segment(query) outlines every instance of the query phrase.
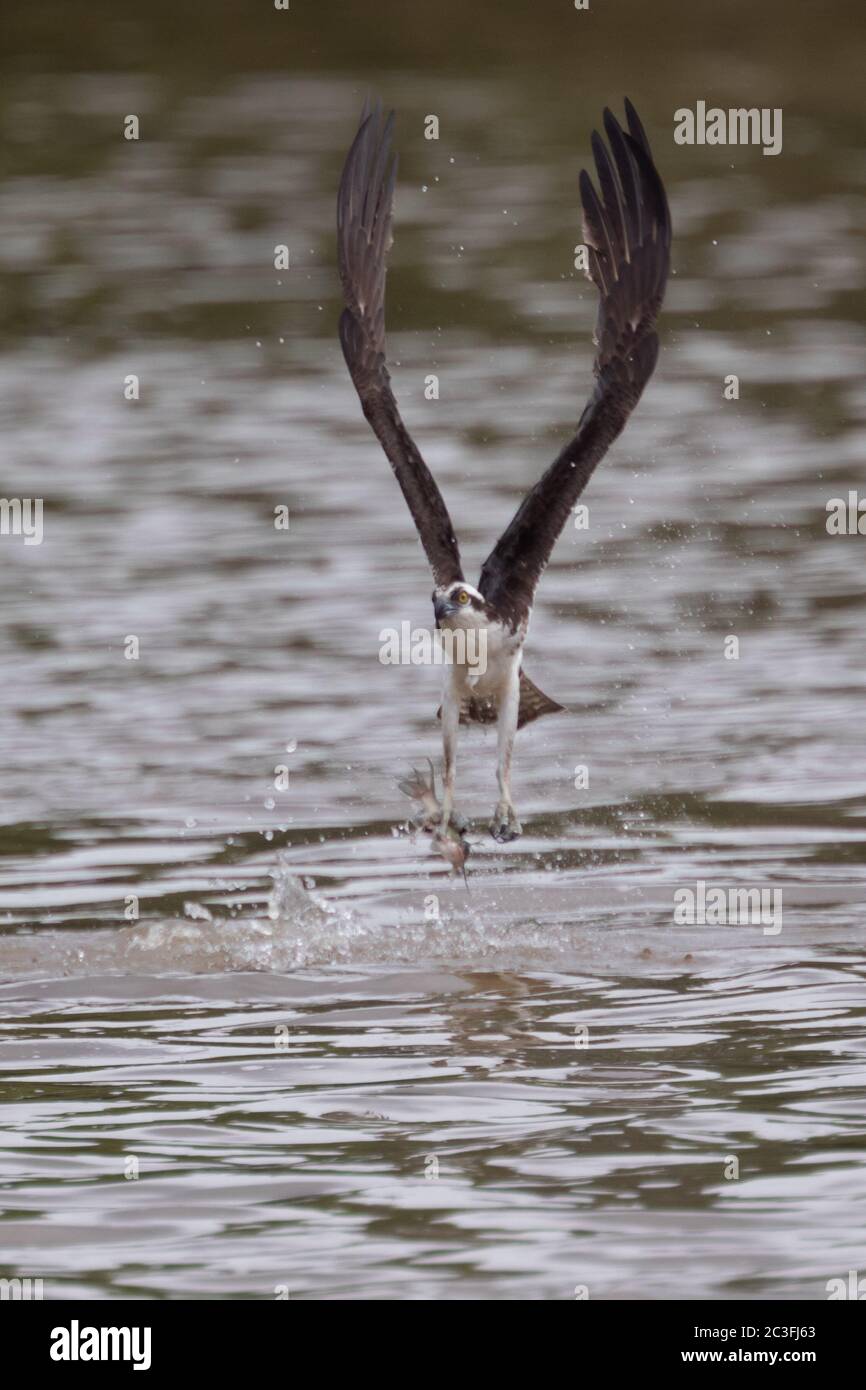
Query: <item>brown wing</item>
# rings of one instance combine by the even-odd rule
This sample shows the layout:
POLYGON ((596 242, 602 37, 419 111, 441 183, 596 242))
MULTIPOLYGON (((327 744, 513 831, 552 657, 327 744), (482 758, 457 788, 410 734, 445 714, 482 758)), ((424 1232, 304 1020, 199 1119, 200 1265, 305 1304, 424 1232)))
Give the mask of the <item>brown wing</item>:
POLYGON ((625 133, 609 110, 603 113, 610 154, 595 131, 592 140, 601 198, 584 169, 580 176, 584 239, 589 249, 589 277, 599 290, 600 301, 595 332, 595 387, 574 436, 526 498, 482 568, 479 588, 486 599, 515 624, 527 617, 537 584, 571 510, 600 460, 626 423, 655 367, 659 345, 655 327, 669 272, 671 225, 664 187, 654 165, 643 127, 629 100, 625 103, 629 131, 625 133))
POLYGON ((438 586, 463 578, 458 546, 449 515, 437 485, 401 420, 385 363, 385 326, 384 307, 387 252, 390 246, 396 159, 390 157, 393 112, 383 123, 378 107, 372 111, 366 106, 357 133, 346 160, 339 189, 337 209, 338 256, 345 306, 338 325, 342 349, 364 413, 386 453, 407 502, 438 586))

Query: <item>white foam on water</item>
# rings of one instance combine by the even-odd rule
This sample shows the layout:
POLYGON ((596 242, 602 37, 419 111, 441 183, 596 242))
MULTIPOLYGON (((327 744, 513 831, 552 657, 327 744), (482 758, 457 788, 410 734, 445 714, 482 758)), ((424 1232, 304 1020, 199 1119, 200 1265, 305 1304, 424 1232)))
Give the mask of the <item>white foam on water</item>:
POLYGON ((188 917, 109 928, 51 930, 0 937, 0 974, 7 980, 23 977, 57 978, 94 975, 188 975, 245 972, 287 973, 319 966, 413 966, 431 962, 487 969, 617 970, 704 966, 713 956, 753 950, 758 961, 795 944, 796 932, 779 941, 764 937, 759 928, 740 927, 710 934, 706 928, 671 930, 660 916, 658 906, 613 882, 528 882, 510 874, 478 876, 469 894, 446 883, 438 892, 427 892, 437 881, 350 904, 331 901, 283 865, 275 871, 265 917, 217 918, 199 903, 186 904, 188 917))

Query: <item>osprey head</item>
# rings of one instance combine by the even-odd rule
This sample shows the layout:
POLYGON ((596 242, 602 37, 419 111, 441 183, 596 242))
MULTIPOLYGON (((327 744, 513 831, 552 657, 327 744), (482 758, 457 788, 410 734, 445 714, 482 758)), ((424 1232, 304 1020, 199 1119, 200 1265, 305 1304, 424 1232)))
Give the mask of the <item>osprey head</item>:
POLYGON ((477 589, 461 580, 435 590, 432 596, 437 628, 456 628, 487 627, 488 621, 486 601, 477 589))

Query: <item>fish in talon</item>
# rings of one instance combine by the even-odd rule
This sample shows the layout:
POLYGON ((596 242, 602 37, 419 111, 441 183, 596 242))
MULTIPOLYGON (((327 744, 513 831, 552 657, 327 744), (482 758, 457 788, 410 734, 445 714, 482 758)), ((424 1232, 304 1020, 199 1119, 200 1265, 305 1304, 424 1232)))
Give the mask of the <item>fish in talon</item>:
POLYGON ((433 838, 433 847, 450 865, 454 874, 461 873, 468 890, 468 881, 465 865, 470 852, 469 843, 451 825, 445 833, 437 831, 433 838))
POLYGON ((436 791, 434 766, 428 758, 429 776, 413 768, 409 777, 398 782, 398 787, 407 797, 420 803, 420 808, 411 822, 415 827, 433 833, 433 847, 452 867, 453 873, 461 872, 467 884, 465 865, 470 852, 470 845, 464 836, 469 824, 458 812, 452 810, 446 827, 442 829, 442 805, 436 791))

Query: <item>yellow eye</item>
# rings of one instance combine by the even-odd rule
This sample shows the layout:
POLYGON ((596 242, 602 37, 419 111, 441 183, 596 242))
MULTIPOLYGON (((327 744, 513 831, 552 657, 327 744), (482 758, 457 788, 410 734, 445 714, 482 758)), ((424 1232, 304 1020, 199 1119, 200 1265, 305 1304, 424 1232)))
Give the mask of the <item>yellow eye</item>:
POLYGON ((464 605, 469 603, 469 595, 465 590, 461 590, 457 596, 457 600, 459 604, 464 605))

